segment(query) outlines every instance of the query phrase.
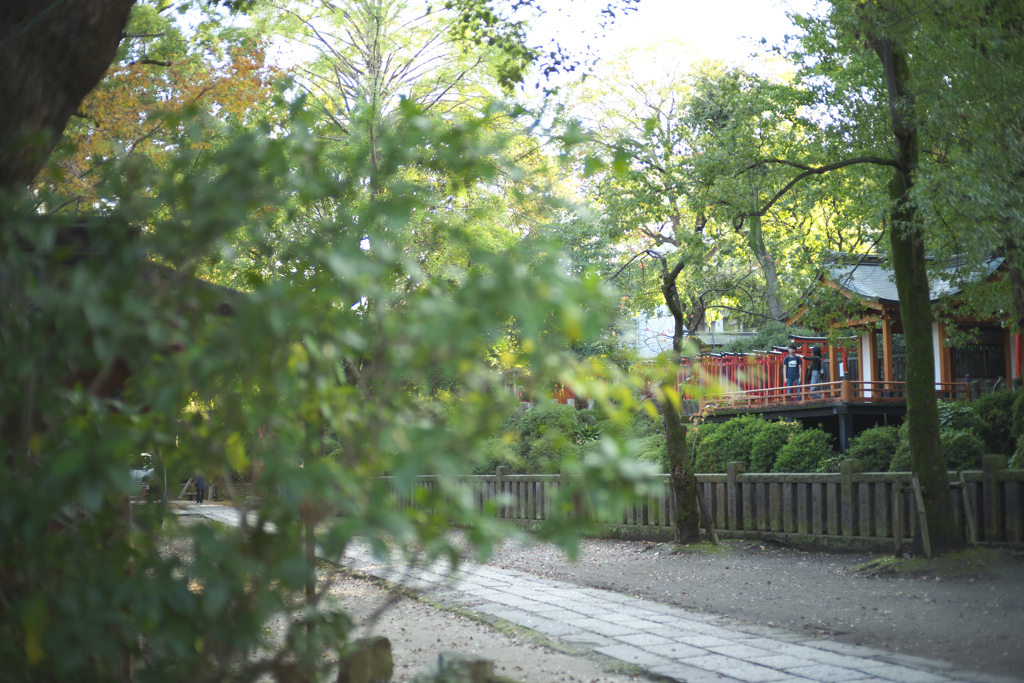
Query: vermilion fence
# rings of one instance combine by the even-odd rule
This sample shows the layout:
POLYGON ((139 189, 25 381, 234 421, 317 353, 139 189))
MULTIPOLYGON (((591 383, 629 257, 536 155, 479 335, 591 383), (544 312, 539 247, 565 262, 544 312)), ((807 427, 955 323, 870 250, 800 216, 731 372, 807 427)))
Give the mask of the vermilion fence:
MULTIPOLYGON (((864 381, 844 380, 811 385, 806 384, 788 388, 758 389, 731 392, 709 393, 701 396, 701 405, 711 405, 721 408, 753 409, 800 403, 905 403, 905 382, 864 381)), ((943 383, 936 382, 934 387, 938 398, 963 400, 971 397, 969 384, 965 382, 943 383)))
MULTIPOLYGON (((850 547, 863 547, 865 541, 881 550, 892 546, 898 533, 897 519, 902 524, 902 537, 911 538, 917 533, 917 506, 910 488, 911 473, 860 473, 858 461, 844 461, 842 473, 790 474, 747 474, 740 463, 731 464, 727 473, 696 475, 718 531, 725 536, 756 539, 771 536, 786 538, 795 543, 823 539, 860 541, 850 547)), ((983 471, 950 472, 951 494, 958 524, 967 536, 969 516, 974 522, 977 541, 989 543, 1024 543, 1024 490, 1024 470, 1005 469, 1005 458, 987 455, 983 471), (957 488, 962 473, 966 493, 957 488)), ((513 475, 498 473, 491 475, 462 476, 454 478, 469 490, 480 513, 488 513, 492 506, 497 517, 524 523, 539 522, 552 516, 552 502, 562 481, 560 475, 513 475)), ((668 492, 668 475, 663 475, 665 494, 647 497, 629 509, 614 525, 637 531, 671 532, 675 504, 668 492)), ((419 476, 412 490, 394 492, 397 507, 420 507, 415 488, 434 489, 439 485, 437 476, 419 476)))

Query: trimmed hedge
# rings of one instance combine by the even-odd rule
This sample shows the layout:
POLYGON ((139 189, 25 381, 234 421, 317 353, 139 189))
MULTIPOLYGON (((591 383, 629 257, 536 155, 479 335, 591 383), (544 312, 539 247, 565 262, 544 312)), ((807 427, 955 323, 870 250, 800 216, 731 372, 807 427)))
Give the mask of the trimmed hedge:
POLYGON ((781 450, 772 471, 779 473, 796 472, 811 472, 828 471, 828 463, 834 459, 836 454, 831 445, 832 436, 819 429, 809 429, 796 432, 781 450))

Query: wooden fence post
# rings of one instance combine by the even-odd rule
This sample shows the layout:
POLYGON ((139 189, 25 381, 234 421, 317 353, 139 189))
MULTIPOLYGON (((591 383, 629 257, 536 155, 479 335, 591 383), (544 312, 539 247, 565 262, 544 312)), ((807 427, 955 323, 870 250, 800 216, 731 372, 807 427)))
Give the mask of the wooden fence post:
POLYGON ((860 460, 843 460, 840 465, 841 482, 840 487, 840 503, 842 536, 853 536, 858 529, 857 508, 857 502, 854 492, 853 476, 862 472, 862 465, 860 460))
POLYGON ((998 480, 996 475, 998 470, 1005 469, 1007 464, 1005 456, 1001 455, 985 455, 982 460, 982 478, 983 516, 986 542, 995 542, 1003 540, 1003 522, 1004 518, 1003 495, 1003 485, 998 480))
POLYGON ((504 477, 509 474, 510 468, 506 466, 498 466, 496 469, 496 482, 495 495, 498 503, 497 508, 497 518, 504 518, 506 515, 506 505, 501 500, 504 490, 504 477))
POLYGON ((744 527, 741 521, 743 514, 743 506, 739 484, 737 480, 738 476, 746 472, 746 465, 741 462, 731 462, 727 464, 727 481, 726 485, 727 507, 728 518, 727 523, 727 528, 731 530, 740 530, 744 527))

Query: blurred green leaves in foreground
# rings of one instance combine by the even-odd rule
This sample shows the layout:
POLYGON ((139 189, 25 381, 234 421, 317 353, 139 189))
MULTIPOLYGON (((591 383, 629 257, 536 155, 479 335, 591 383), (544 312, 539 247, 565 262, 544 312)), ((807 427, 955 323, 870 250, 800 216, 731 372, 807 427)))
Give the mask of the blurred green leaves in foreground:
MULTIPOLYGON (((311 576, 300 527, 318 524, 321 548, 334 556, 358 538, 426 560, 461 555, 444 532, 457 524, 484 553, 509 530, 483 513, 449 475, 416 511, 396 511, 384 473, 401 489, 422 474, 464 474, 512 400, 488 360, 513 329, 516 366, 529 367, 536 388, 557 382, 584 385, 609 414, 634 408, 627 380, 588 364, 584 377, 565 349, 606 324, 593 311, 609 309, 598 281, 567 277, 554 249, 482 246, 445 206, 446 193, 487 186, 517 172, 501 161, 502 139, 482 133, 502 111, 496 107, 458 125, 432 122, 407 102, 398 123, 376 137, 374 155, 353 147, 331 151, 309 133, 296 106, 289 131, 237 132, 217 151, 184 144, 173 165, 157 170, 133 166, 130 160, 109 176, 93 215, 71 219, 46 216, 49 197, 0 197, 0 369, 0 602, 0 680, 242 681, 266 675, 281 681, 324 676, 352 626, 323 593, 303 594, 311 576), (255 457, 266 467, 253 488, 264 499, 256 524, 238 531, 206 526, 181 528, 160 498, 164 472, 171 498, 197 470, 231 483, 231 472, 248 472, 255 457), (459 270, 441 279, 424 273, 406 232, 409 225, 443 232, 447 246, 463 255, 459 270), (129 460, 143 451, 154 454, 156 473, 148 504, 130 504, 129 460), (245 293, 196 278, 212 263, 230 268, 240 243, 248 250, 245 293), (163 542, 190 534, 194 561, 161 552, 163 542), (271 642, 266 626, 275 615, 287 615, 288 631, 284 642, 271 642), (287 264, 253 257, 287 252, 287 264), (440 376, 448 389, 431 391, 440 376)), ((540 532, 570 548, 589 523, 619 514, 632 495, 651 491, 651 470, 627 459, 629 446, 607 438, 563 468, 574 476, 554 506, 563 513, 540 532), (571 518, 585 497, 592 521, 571 518)))

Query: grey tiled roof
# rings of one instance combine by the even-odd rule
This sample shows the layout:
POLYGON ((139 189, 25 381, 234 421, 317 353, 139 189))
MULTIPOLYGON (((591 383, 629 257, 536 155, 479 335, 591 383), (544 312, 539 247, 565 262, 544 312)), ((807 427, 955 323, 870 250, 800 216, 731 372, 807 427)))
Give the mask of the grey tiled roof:
MULTIPOLYGON (((830 266, 828 270, 831 279, 845 289, 865 299, 882 303, 898 303, 899 298, 891 269, 888 263, 874 258, 868 258, 858 264, 830 266)), ((959 293, 960 289, 952 282, 959 266, 960 262, 952 262, 941 271, 946 277, 932 277, 930 284, 930 300, 934 302, 941 298, 959 293)), ((1000 257, 993 257, 986 261, 980 279, 986 279, 1000 267, 1004 259, 1000 257)))

